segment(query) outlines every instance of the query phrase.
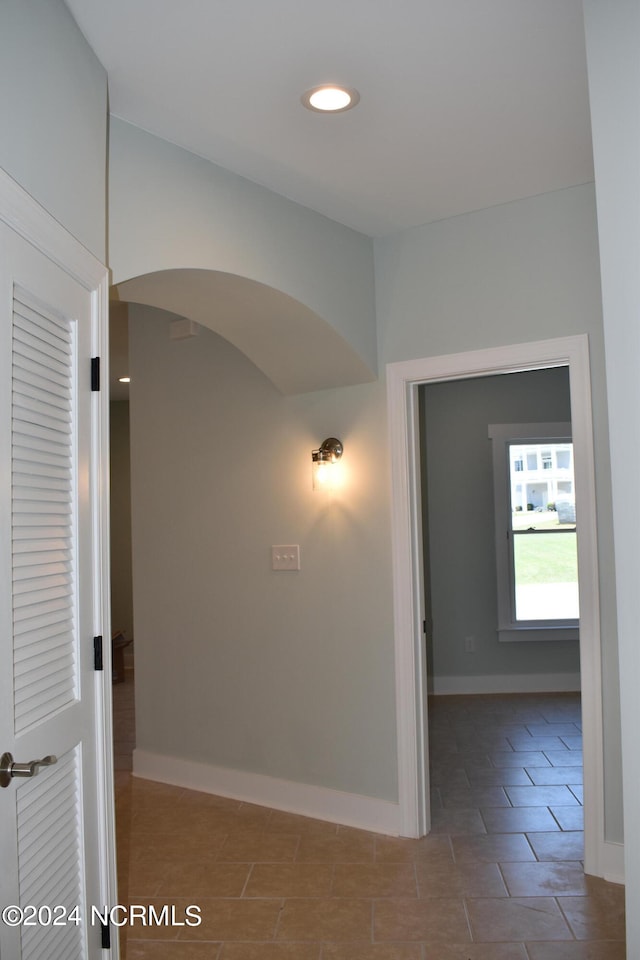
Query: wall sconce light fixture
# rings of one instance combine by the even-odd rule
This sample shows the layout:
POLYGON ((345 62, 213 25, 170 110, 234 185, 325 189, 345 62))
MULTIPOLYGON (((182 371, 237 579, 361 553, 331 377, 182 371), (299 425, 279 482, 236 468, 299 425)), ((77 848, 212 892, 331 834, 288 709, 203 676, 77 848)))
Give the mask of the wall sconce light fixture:
POLYGON ((335 480, 335 466, 342 456, 343 452, 343 444, 336 438, 332 437, 324 440, 318 449, 312 451, 312 477, 314 490, 326 489, 332 486, 335 480))

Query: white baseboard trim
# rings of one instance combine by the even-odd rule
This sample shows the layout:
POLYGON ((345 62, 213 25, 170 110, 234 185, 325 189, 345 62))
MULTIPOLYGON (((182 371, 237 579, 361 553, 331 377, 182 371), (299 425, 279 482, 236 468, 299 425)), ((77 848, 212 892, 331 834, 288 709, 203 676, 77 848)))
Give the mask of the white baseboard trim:
POLYGON ((605 842, 602 845, 602 875, 604 879, 610 882, 625 885, 624 845, 619 843, 605 842))
POLYGON ((557 674, 492 675, 462 676, 436 676, 432 677, 434 695, 522 693, 571 692, 581 691, 581 678, 579 673, 562 673, 557 674))
POLYGON ((346 793, 327 788, 309 785, 158 754, 136 748, 133 753, 133 776, 231 798, 305 816, 392 836, 399 836, 400 812, 398 803, 346 793))

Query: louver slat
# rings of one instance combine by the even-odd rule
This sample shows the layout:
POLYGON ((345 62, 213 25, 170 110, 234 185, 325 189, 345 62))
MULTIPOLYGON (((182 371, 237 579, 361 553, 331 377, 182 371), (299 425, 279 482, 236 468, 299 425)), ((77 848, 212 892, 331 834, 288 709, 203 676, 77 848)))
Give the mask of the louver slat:
POLYGON ((72 507, 75 481, 75 455, 72 417, 74 408, 74 337, 72 323, 19 291, 14 300, 12 360, 12 502, 15 731, 19 734, 42 722, 54 712, 76 700, 75 533, 72 507))
MULTIPOLYGON (((36 778, 23 784, 17 796, 18 846, 20 850, 19 879, 20 903, 38 906, 61 904, 70 912, 75 904, 82 903, 81 879, 82 875, 79 764, 76 749, 71 754, 60 758, 55 766, 42 770, 36 778)), ((70 924, 63 927, 43 926, 23 927, 21 931, 22 960, 55 960, 75 960, 84 956, 83 928, 70 924)))
POLYGON ((27 395, 33 399, 41 401, 48 405, 52 405, 61 410, 67 411, 71 410, 68 396, 64 386, 60 387, 54 387, 49 383, 44 381, 36 385, 31 382, 32 378, 22 374, 20 368, 16 365, 13 372, 14 388, 18 397, 24 397, 23 390, 26 388, 27 395))

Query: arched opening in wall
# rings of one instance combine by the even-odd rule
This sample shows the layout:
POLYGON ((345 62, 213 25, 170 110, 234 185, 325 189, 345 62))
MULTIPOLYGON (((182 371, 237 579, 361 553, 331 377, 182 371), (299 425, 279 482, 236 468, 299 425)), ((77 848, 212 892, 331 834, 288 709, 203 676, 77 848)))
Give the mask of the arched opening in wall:
MULTIPOLYGON (((272 385, 268 388, 279 396, 296 395, 368 381, 376 378, 354 349, 331 325, 293 297, 250 279, 213 270, 175 269, 149 274, 120 283, 112 290, 110 371, 112 456, 112 614, 116 709, 122 713, 115 722, 117 764, 124 769, 132 769, 131 753, 135 745, 133 679, 135 657, 134 594, 132 583, 129 434, 130 414, 129 390, 135 395, 136 387, 118 381, 129 374, 128 327, 141 312, 156 312, 167 326, 166 337, 173 340, 179 354, 180 343, 202 334, 203 341, 212 330, 243 354, 272 385)), ((246 472, 256 476, 260 470, 273 470, 278 439, 267 430, 240 454, 253 459, 246 472)), ((237 445, 237 437, 228 437, 216 451, 220 470, 237 445)), ((320 442, 314 434, 303 446, 310 449, 320 442)), ((193 423, 186 422, 182 427, 188 432, 193 423)), ((203 451, 207 449, 207 437, 203 435, 203 451)), ((165 390, 175 389, 168 380, 165 390)), ((262 412, 255 410, 256 423, 262 412)))
MULTIPOLYGON (((350 398, 359 391, 315 391, 286 396, 238 349, 209 328, 178 340, 170 331, 181 318, 155 307, 129 303, 133 532, 134 671, 113 688, 118 731, 117 701, 134 677, 136 720, 134 772, 115 803, 119 827, 149 784, 164 799, 159 780, 174 798, 191 788, 229 797, 238 786, 227 778, 236 773, 265 783, 321 784, 320 795, 343 796, 341 791, 322 788, 332 777, 349 790, 356 776, 379 777, 380 762, 364 764, 365 774, 352 774, 359 749, 350 747, 352 701, 340 695, 347 675, 344 635, 349 632, 350 669, 362 678, 361 654, 369 648, 375 618, 364 608, 353 630, 344 628, 341 617, 360 585, 344 590, 344 563, 336 562, 336 547, 355 542, 356 559, 365 556, 372 541, 371 531, 363 531, 349 499, 349 470, 359 471, 344 424, 363 418, 350 398), (345 440, 346 496, 337 495, 332 508, 312 489, 311 452, 327 435, 345 440), (302 573, 273 572, 271 544, 301 543, 302 573), (227 792, 202 781, 225 776, 227 792), (326 610, 321 606, 325 591, 333 600, 326 610), (195 784, 195 769, 204 778, 195 784)), ((389 695, 361 737, 378 743, 370 731, 382 714, 386 731, 393 729, 393 692, 389 669, 381 669, 389 695)), ((125 846, 119 860, 123 884, 135 874, 125 846)), ((393 786, 393 758, 390 750, 384 771, 393 786)), ((133 818, 124 829, 143 830, 144 817, 133 818)), ((365 795, 369 784, 355 782, 351 793, 365 795)), ((148 828, 143 841, 158 844, 148 828)), ((358 499, 369 489, 360 483, 358 499)), ((268 796, 264 806, 277 806, 268 796)))

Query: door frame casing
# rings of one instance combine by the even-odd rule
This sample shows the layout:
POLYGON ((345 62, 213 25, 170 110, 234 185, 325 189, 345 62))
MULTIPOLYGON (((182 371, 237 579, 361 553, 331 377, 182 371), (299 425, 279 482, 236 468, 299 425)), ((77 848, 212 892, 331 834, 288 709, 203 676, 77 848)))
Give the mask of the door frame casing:
MULTIPOLYGON (((109 545, 109 491, 108 308, 109 270, 57 221, 12 178, 0 167, 0 219, 17 235, 26 241, 81 285, 91 296, 91 355, 101 358, 101 389, 91 394, 91 440, 89 476, 93 531, 92 541, 93 615, 94 635, 110 638, 109 545)), ((99 835, 97 839, 101 906, 117 904, 115 844, 115 810, 113 788, 113 740, 111 694, 111 662, 108 654, 104 659, 104 670, 94 672, 96 791, 100 808, 98 812, 99 835)), ((119 956, 118 937, 112 935, 109 956, 116 960, 119 956)))
POLYGON ((588 335, 581 335, 391 363, 386 366, 392 493, 392 541, 400 833, 408 837, 420 837, 430 830, 426 660, 423 629, 424 596, 418 388, 425 383, 460 380, 562 366, 569 367, 571 412, 574 442, 576 499, 580 513, 578 556, 581 612, 580 621, 580 652, 583 731, 585 837, 584 872, 601 877, 617 871, 606 848, 604 833, 604 773, 600 617, 594 448, 588 335))

